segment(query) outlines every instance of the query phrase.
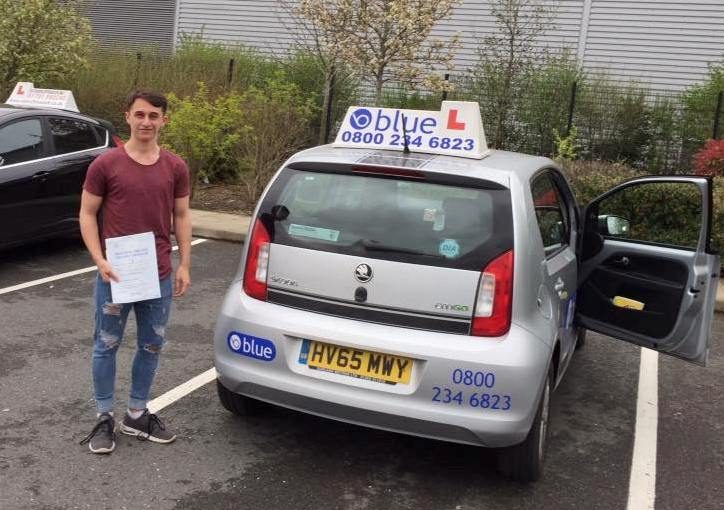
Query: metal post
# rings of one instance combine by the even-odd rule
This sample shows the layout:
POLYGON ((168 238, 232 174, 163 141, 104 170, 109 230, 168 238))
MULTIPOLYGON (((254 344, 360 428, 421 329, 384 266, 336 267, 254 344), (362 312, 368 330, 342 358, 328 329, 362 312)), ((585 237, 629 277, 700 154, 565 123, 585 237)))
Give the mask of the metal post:
POLYGON ((577 87, 577 83, 575 80, 572 85, 570 101, 569 106, 566 136, 569 136, 573 125, 573 116, 576 99, 577 87))
MULTIPOLYGON (((442 101, 443 101, 447 100, 448 94, 447 88, 443 90, 442 95, 442 101)), ((449 78, 450 76, 447 72, 444 76, 444 80, 447 84, 449 82, 449 78)))
POLYGON ((329 88, 327 92, 328 95, 326 108, 327 108, 326 112, 324 140, 325 144, 329 143, 329 137, 332 129, 333 113, 333 106, 334 94, 336 69, 331 72, 329 83, 329 88))
POLYGON ((138 52, 136 56, 137 58, 136 69, 134 81, 134 87, 135 89, 138 85, 139 77, 140 73, 140 69, 142 58, 142 53, 138 52))
POLYGON ((232 57, 229 61, 227 77, 227 85, 230 89, 232 84, 233 79, 234 67, 235 62, 233 58, 232 57))
POLYGON ((719 120, 721 116, 722 104, 724 93, 724 91, 720 91, 718 94, 717 105, 715 111, 714 121, 713 126, 713 134, 712 138, 715 140, 718 139, 719 131, 719 120))

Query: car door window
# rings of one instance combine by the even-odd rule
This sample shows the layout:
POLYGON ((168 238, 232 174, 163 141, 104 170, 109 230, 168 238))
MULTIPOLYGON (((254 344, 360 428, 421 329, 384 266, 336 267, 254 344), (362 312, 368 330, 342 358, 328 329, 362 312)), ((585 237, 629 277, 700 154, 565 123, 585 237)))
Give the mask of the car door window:
POLYGON ((570 219, 568 215, 568 209, 563 202, 560 194, 549 174, 545 173, 532 180, 531 188, 536 216, 545 252, 547 256, 551 255, 568 244, 570 236, 570 219))
POLYGON ((42 128, 39 119, 26 119, 0 127, 0 166, 4 166, 33 160, 42 157, 42 128))
POLYGON ((100 145, 95 131, 92 125, 82 121, 71 119, 51 118, 49 121, 51 133, 54 145, 54 152, 58 155, 86 150, 98 147, 100 145))
POLYGON ((687 248, 696 249, 699 239, 699 226, 701 225, 702 199, 699 189, 692 183, 668 183, 652 182, 624 189, 602 200, 598 207, 596 231, 604 237, 687 248))
POLYGON ((95 130, 99 139, 100 143, 104 145, 107 143, 108 134, 107 130, 99 126, 95 126, 95 130))

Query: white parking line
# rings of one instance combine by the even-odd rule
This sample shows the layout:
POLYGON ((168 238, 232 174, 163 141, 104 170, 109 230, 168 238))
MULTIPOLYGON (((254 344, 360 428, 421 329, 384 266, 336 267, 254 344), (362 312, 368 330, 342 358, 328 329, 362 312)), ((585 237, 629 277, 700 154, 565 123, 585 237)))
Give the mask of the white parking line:
MULTIPOLYGON (((97 270, 96 266, 92 266, 80 269, 28 282, 0 289, 0 295, 28 288, 66 278, 97 270)), ((191 245, 196 245, 207 241, 209 239, 197 239, 191 242, 191 245)), ((179 248, 175 246, 171 249, 175 251, 179 248)))
POLYGON ((183 383, 160 396, 148 402, 147 406, 150 413, 156 413, 166 407, 212 381, 216 378, 215 368, 211 368, 206 371, 183 383))
POLYGON ((656 478, 657 438, 658 406, 658 352, 642 347, 639 374, 635 435, 630 476, 627 510, 653 510, 655 503, 656 478))

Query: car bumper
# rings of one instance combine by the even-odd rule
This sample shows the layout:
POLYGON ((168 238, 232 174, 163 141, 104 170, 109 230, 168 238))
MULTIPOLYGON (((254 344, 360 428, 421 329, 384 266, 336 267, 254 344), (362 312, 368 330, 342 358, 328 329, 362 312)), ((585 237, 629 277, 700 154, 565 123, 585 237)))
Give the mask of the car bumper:
POLYGON ((531 332, 514 324, 506 336, 493 339, 415 330, 369 323, 317 314, 255 300, 241 293, 240 282, 235 282, 228 291, 217 322, 215 336, 215 365, 220 382, 230 391, 289 408, 350 423, 441 440, 491 447, 501 447, 519 443, 525 439, 533 420, 551 356, 551 348, 531 332), (414 359, 414 366, 409 383, 392 385, 309 368, 298 356, 304 339, 414 359), (228 336, 234 332, 271 342, 276 355, 271 360, 244 356, 231 349, 228 336), (493 374, 494 380, 474 374, 493 374))

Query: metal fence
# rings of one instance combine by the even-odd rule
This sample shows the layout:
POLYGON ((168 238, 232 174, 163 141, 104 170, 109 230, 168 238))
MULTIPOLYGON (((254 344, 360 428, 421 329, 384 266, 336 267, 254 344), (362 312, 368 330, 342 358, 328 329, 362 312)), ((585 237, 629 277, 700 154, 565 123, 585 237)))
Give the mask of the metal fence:
MULTIPOLYGON (((685 92, 651 91, 636 85, 624 85, 603 80, 588 80, 559 83, 542 81, 533 81, 520 85, 506 94, 489 95, 485 85, 470 75, 447 75, 453 89, 446 93, 418 90, 413 92, 394 86, 385 88, 382 102, 386 106, 396 107, 438 109, 443 99, 474 101, 479 103, 489 146, 497 148, 549 156, 556 154, 556 137, 563 138, 570 136, 577 158, 622 162, 652 173, 689 173, 693 154, 710 138, 720 138, 722 122, 722 93, 692 96, 685 92)), ((362 88, 357 100, 364 104, 370 104, 375 100, 371 89, 362 88)), ((341 112, 334 112, 336 119, 341 112)))
MULTIPOLYGON (((490 91, 490 84, 477 79, 471 74, 461 72, 447 76, 452 89, 446 93, 420 89, 413 92, 399 85, 385 87, 382 100, 384 106, 419 109, 439 109, 443 99, 475 101, 479 102, 489 146, 496 148, 549 156, 556 154, 556 137, 571 137, 577 158, 623 162, 652 173, 689 172, 693 155, 709 138, 720 138, 723 124, 722 92, 708 90, 704 93, 653 91, 637 85, 627 85, 589 77, 577 80, 564 78, 565 72, 552 76, 536 75, 503 94, 490 91)), ((150 86, 182 97, 194 93, 198 81, 203 81, 212 96, 232 90, 240 90, 252 85, 261 87, 280 71, 323 108, 324 74, 310 59, 276 61, 261 57, 250 51, 237 51, 231 55, 222 48, 205 47, 189 48, 171 57, 152 52, 101 54, 94 58, 91 68, 71 82, 59 84, 59 88, 71 88, 90 113, 115 121, 121 130, 125 125, 118 104, 134 86, 150 86)), ((375 100, 372 86, 347 77, 337 81, 328 111, 330 120, 326 139, 331 139, 349 105, 372 105, 375 100)), ((324 140, 325 123, 321 114, 320 121, 312 124, 309 140, 324 140)))

